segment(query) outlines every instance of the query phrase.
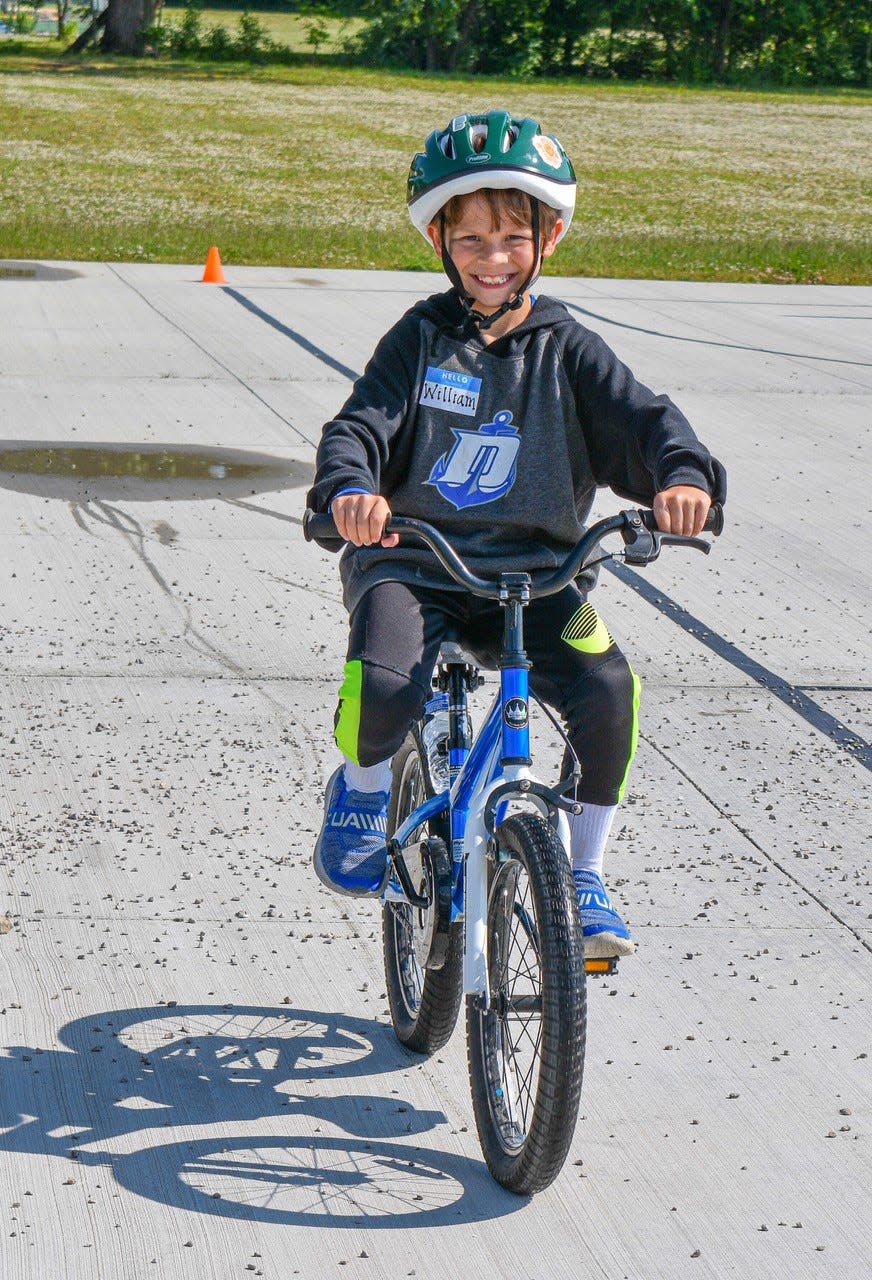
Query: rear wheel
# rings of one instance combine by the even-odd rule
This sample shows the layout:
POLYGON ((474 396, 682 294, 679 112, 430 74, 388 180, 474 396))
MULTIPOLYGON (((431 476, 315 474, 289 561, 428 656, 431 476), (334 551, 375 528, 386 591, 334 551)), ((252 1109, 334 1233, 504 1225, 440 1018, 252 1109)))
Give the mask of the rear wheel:
POLYGON ((543 817, 525 812, 511 817, 498 828, 498 857, 491 870, 487 915, 487 935, 490 1006, 485 1010, 480 996, 467 997, 467 1020, 469 1069, 476 1122, 485 1160, 499 1184, 519 1194, 530 1194, 550 1185, 562 1167, 574 1133, 581 1089, 586 1031, 586 999, 582 935, 568 859, 559 839, 543 817))
MULTIPOLYGON (((383 908, 383 945, 388 1002, 395 1033, 403 1046, 425 1055, 441 1048, 450 1037, 456 1023, 462 995, 463 922, 449 923, 451 870, 450 857, 442 839, 430 837, 423 827, 407 845, 406 863, 416 890, 429 898, 430 906, 422 910, 407 903, 389 902, 383 908)), ((402 822, 431 793, 417 736, 411 732, 394 758, 392 789, 387 821, 389 838, 402 822)))

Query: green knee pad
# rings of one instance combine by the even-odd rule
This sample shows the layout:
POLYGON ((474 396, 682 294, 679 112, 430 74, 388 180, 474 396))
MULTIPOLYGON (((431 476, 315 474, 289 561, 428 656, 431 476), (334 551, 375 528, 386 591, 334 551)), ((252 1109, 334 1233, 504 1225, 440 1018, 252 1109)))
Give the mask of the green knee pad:
POLYGON ((625 772, 618 791, 618 802, 622 802, 626 790, 629 772, 638 745, 639 727, 639 708, 641 692, 641 680, 631 668, 631 674, 633 683, 632 702, 632 718, 631 735, 629 755, 625 772))
POLYGON ((335 719, 334 738, 339 749, 345 757, 355 763, 359 763, 359 738, 361 714, 363 669, 361 660, 352 660, 345 664, 343 681, 339 693, 339 703, 335 719))

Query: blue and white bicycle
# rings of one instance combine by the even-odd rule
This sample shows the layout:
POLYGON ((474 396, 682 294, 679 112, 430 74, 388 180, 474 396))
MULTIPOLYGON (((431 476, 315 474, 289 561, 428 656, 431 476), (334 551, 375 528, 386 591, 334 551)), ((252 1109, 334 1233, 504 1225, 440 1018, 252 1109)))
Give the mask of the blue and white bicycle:
MULTIPOLYGON (((558 592, 592 563, 603 538, 615 532, 624 539, 623 560, 636 566, 652 562, 667 542, 710 551, 706 540, 659 533, 652 511, 629 510, 591 525, 559 569, 533 583, 527 573, 503 573, 493 582, 474 575, 437 530, 422 521, 393 516, 385 530, 424 542, 456 583, 478 596, 499 601, 504 612, 499 691, 477 735, 472 733, 467 697, 482 682, 477 669, 452 639, 442 647, 433 680, 434 694, 394 759, 388 826, 389 873, 383 896, 383 944, 389 1006, 396 1035, 409 1050, 432 1054, 449 1040, 466 994, 468 1064, 476 1124, 486 1163, 499 1184, 522 1195, 548 1187, 562 1167, 574 1133, 581 1088, 586 1036, 586 973, 613 973, 616 960, 585 960, 576 893, 570 869, 568 812, 579 812, 577 770, 552 787, 534 777, 530 752, 528 666, 523 643, 523 609, 531 598, 558 592)), ((307 512, 303 527, 306 538, 337 536, 331 517, 307 512)), ((722 527, 722 509, 713 507, 705 528, 718 535, 722 527)))

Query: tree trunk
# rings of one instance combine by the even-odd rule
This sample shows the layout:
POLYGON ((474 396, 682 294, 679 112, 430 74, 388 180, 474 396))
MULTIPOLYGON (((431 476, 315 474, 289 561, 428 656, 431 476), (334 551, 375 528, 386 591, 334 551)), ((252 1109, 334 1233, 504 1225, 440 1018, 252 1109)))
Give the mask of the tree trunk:
POLYGON ((455 51, 448 68, 453 71, 459 67, 465 71, 473 70, 479 14, 479 0, 469 0, 462 13, 458 26, 458 39, 455 51))
POLYGON ((70 46, 64 51, 64 55, 79 53, 96 38, 105 25, 107 11, 103 10, 94 17, 89 25, 81 32, 70 46))
POLYGON ((731 23, 733 11, 733 0, 722 0, 720 15, 717 32, 715 58, 715 79, 719 82, 723 82, 729 57, 731 23))
POLYGON ((131 55, 141 53, 143 46, 143 32, 152 23, 156 6, 156 0, 109 0, 106 16, 102 47, 105 51, 131 55))

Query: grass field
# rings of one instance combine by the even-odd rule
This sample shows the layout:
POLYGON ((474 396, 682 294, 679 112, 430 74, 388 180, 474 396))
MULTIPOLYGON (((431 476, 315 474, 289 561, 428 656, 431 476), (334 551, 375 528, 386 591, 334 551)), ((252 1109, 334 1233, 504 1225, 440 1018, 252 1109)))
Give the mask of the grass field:
POLYGON ((5 56, 0 44, 0 257, 202 262, 208 245, 217 243, 226 262, 419 269, 436 263, 404 214, 404 185, 410 157, 426 131, 464 107, 499 105, 540 118, 560 136, 575 161, 580 180, 578 218, 552 264, 557 273, 693 279, 784 280, 859 283, 872 281, 872 96, 763 94, 436 78, 314 66, 246 68, 141 62, 118 64, 94 57, 85 63, 5 56))
MULTIPOLYGON (((311 53, 314 45, 308 36, 314 24, 323 31, 325 38, 322 48, 327 53, 339 50, 344 41, 364 25, 363 20, 358 18, 339 19, 322 17, 316 20, 299 13, 288 13, 271 10, 259 10, 253 5, 251 9, 272 40, 299 53, 311 53)), ((234 10, 205 8, 199 11, 203 31, 222 25, 232 36, 237 30, 240 12, 234 10)), ((160 21, 167 25, 180 25, 185 12, 185 4, 164 4, 160 21)))

